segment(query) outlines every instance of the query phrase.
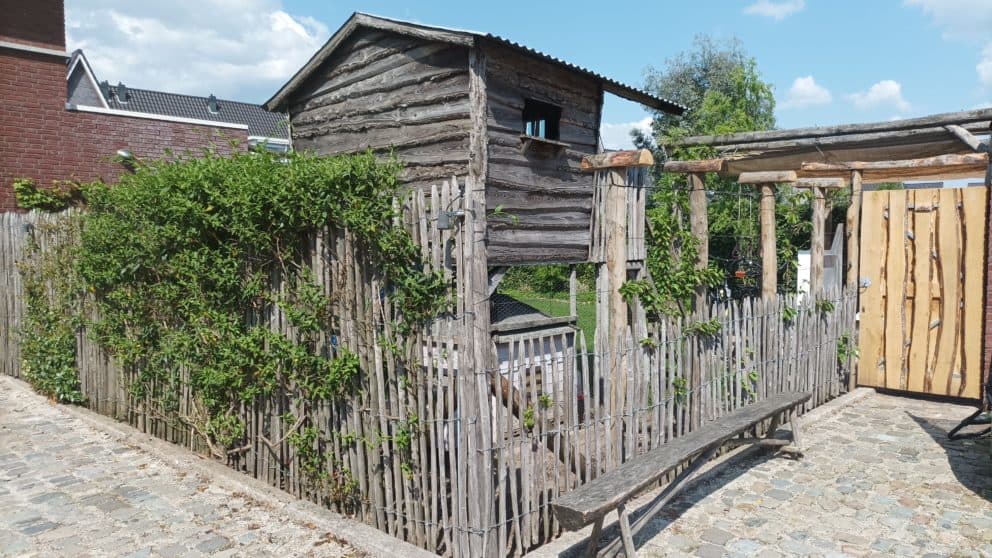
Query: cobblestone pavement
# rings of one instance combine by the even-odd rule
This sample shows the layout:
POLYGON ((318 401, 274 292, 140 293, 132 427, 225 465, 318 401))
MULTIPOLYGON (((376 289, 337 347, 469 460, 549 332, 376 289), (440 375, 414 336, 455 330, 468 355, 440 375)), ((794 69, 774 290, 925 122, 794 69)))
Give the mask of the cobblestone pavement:
POLYGON ((224 488, 199 474, 183 472, 139 448, 129 446, 31 392, 22 384, 0 377, 0 556, 163 556, 351 556, 360 554, 340 539, 247 494, 224 488))
POLYGON ((641 556, 757 557, 796 556, 926 556, 992 557, 992 468, 988 438, 966 441, 948 441, 945 433, 975 409, 971 407, 874 394, 820 421, 808 423, 804 430, 805 457, 797 461, 764 453, 729 461, 683 495, 670 512, 661 514, 634 539, 641 556))

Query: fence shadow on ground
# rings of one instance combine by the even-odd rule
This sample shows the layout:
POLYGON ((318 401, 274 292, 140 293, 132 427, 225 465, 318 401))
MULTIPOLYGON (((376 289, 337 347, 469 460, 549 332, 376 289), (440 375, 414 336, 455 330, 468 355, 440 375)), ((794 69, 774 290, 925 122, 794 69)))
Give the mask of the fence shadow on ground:
MULTIPOLYGON (((989 472, 990 446, 992 439, 988 434, 979 438, 967 438, 952 440, 946 434, 958 424, 955 420, 931 419, 906 413, 911 418, 936 442, 944 449, 951 469, 960 484, 980 497, 992 502, 992 476, 989 472)), ((972 425, 962 430, 961 434, 976 433, 986 428, 988 425, 972 425)))
MULTIPOLYGON (((729 453, 722 458, 711 468, 690 482, 654 519, 649 521, 633 538, 635 547, 638 551, 642 550, 644 543, 662 532, 694 506, 711 494, 747 473, 753 468, 773 459, 791 459, 788 455, 769 448, 755 447, 729 453)), ((604 524, 599 546, 600 551, 620 536, 619 526, 615 512, 611 513, 604 524)), ((559 558, 577 558, 585 555, 589 537, 584 538, 558 554, 559 558)), ((632 523, 638 520, 651 505, 651 501, 639 502, 639 507, 631 516, 632 523)), ((788 437, 786 433, 780 431, 776 438, 788 437)))

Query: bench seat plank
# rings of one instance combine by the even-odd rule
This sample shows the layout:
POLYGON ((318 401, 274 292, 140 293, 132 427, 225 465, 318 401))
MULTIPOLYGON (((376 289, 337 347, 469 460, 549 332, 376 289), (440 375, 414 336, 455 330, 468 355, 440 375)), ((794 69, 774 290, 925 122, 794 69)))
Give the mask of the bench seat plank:
POLYGON ((748 405, 716 420, 707 423, 697 430, 668 442, 646 453, 631 459, 619 467, 560 497, 552 506, 559 522, 566 530, 577 530, 618 507, 622 503, 649 486, 681 463, 746 431, 759 422, 798 405, 810 399, 811 393, 788 392, 774 395, 762 401, 748 405))

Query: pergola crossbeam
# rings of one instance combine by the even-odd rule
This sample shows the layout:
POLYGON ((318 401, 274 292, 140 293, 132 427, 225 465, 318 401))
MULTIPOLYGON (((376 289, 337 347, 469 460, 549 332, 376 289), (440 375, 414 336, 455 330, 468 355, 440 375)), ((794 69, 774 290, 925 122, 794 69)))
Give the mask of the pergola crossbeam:
POLYGON ((992 107, 968 111, 938 114, 918 118, 880 122, 782 130, 751 132, 718 135, 692 136, 679 140, 679 145, 684 147, 704 145, 716 147, 735 147, 748 150, 748 144, 766 143, 771 141, 839 137, 873 133, 900 133, 911 132, 918 133, 923 129, 939 130, 943 126, 958 125, 973 131, 988 130, 992 115, 992 107))
POLYGON ((786 183, 796 182, 798 178, 796 171, 768 171, 746 172, 740 173, 736 181, 740 184, 763 184, 786 183))
POLYGON ((721 158, 719 159, 689 160, 690 161, 669 161, 664 164, 664 169, 666 172, 689 173, 703 173, 712 172, 723 173, 726 169, 726 160, 721 158))
POLYGON ((795 187, 809 189, 813 188, 832 189, 838 189, 846 187, 849 183, 849 180, 839 177, 823 177, 819 178, 799 177, 794 184, 795 187))

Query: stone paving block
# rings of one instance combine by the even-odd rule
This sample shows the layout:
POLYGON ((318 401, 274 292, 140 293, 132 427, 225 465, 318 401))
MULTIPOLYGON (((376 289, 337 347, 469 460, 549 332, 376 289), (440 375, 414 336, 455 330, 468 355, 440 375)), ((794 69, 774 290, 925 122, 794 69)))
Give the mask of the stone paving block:
MULTIPOLYGON (((244 505, 244 498, 210 480, 193 477, 142 451, 123 444, 30 392, 14 393, 4 385, 0 395, 0 557, 69 556, 195 557, 226 552, 232 556, 287 556, 308 552, 320 541, 318 556, 354 555, 354 549, 336 542, 320 539, 320 533, 277 509, 244 505)), ((187 450, 177 447, 177 454, 187 450)))

